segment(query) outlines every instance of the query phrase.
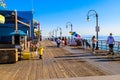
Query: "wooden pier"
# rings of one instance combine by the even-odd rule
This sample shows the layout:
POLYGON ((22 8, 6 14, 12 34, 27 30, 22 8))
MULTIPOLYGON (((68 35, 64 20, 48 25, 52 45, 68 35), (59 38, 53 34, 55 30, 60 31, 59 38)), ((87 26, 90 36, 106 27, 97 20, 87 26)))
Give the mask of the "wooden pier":
POLYGON ((44 58, 40 60, 39 57, 36 57, 29 60, 22 60, 17 62, 13 64, 0 64, 0 80, 44 80, 49 79, 66 78, 79 77, 92 76, 96 76, 109 75, 109 73, 100 69, 97 67, 93 65, 92 65, 86 61, 80 58, 75 58, 73 54, 63 48, 59 47, 61 48, 56 47, 56 45, 50 42, 52 41, 42 41, 41 44, 44 47, 45 51, 43 57, 44 58))

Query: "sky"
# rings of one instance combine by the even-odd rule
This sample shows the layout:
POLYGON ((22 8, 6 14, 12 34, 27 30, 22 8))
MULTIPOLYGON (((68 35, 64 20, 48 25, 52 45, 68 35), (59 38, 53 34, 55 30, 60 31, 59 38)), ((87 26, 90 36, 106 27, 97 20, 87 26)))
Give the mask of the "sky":
MULTIPOLYGON (((96 28, 96 18, 95 14, 97 13, 90 11, 88 15, 88 12, 88 11, 93 10, 94 10, 97 12, 98 16, 98 25, 100 28, 99 35, 109 35, 109 33, 113 33, 113 35, 118 36, 120 36, 120 15, 120 0, 4 0, 9 10, 15 10, 15 9, 19 11, 28 11, 32 10, 34 11, 33 16, 34 14, 34 19, 38 20, 40 22, 40 26, 42 31, 42 35, 45 36, 49 36, 49 33, 54 33, 52 32, 58 29, 56 28, 62 28, 62 35, 65 36, 71 35, 69 33, 70 29, 71 31, 71 27, 70 25, 69 27, 68 22, 70 22, 73 26, 72 25, 73 31, 74 31, 82 36, 91 35, 96 35, 95 26, 96 28), (90 21, 87 21, 87 14, 88 16, 89 14, 90 21), (68 28, 66 28, 66 25, 68 25, 68 26, 68 28)), ((60 30, 57 31, 57 36, 61 35, 60 34, 60 30)))

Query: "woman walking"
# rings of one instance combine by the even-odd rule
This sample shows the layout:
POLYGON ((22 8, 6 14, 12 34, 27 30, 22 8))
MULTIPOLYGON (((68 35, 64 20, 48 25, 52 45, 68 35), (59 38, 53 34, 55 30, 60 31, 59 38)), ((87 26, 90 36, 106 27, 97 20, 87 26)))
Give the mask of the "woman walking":
POLYGON ((95 53, 95 48, 97 40, 98 41, 94 35, 92 38, 92 52, 95 53))

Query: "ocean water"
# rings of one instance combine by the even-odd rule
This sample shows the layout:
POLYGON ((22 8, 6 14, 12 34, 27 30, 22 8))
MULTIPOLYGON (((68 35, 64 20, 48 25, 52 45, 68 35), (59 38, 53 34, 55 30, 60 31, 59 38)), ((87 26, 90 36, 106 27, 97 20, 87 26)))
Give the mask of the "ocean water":
MULTIPOLYGON (((98 36, 98 40, 107 40, 107 37, 109 36, 98 36)), ((116 41, 120 41, 120 36, 113 36, 115 40, 116 41)), ((83 36, 83 38, 91 40, 90 39, 93 37, 91 36, 83 36)))

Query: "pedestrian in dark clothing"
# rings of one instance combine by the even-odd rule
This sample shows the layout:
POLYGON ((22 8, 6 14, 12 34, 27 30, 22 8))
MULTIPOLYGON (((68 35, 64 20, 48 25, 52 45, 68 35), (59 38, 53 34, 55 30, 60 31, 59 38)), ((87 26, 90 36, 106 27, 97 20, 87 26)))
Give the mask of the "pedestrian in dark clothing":
POLYGON ((61 47, 60 46, 61 41, 59 37, 56 41, 57 45, 57 47, 61 47))

